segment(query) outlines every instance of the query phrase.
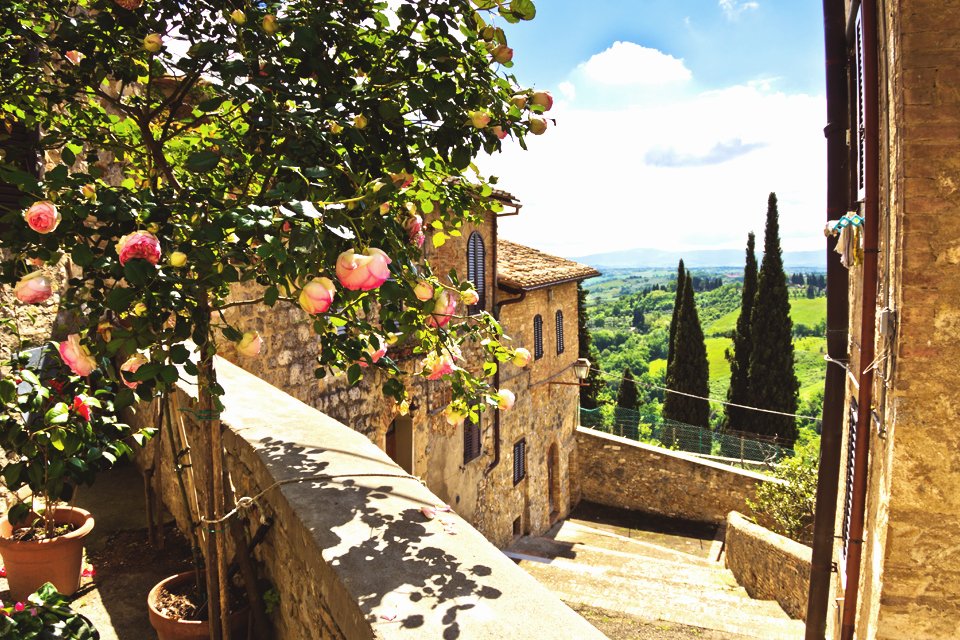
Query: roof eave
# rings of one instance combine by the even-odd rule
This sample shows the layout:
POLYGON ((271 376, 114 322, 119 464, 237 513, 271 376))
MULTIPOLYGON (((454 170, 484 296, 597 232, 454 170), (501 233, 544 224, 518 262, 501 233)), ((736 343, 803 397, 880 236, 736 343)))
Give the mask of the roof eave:
POLYGON ((518 294, 523 291, 528 292, 551 287, 574 282, 578 282, 601 275, 598 271, 592 274, 580 275, 571 277, 534 285, 527 286, 505 283, 498 279, 497 284, 498 287, 510 293, 518 294))

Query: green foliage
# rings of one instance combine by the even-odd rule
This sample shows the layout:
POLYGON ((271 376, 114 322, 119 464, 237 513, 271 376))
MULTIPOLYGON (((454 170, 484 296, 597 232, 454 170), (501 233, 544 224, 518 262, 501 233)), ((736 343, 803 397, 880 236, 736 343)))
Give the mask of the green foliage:
MULTIPOLYGON (((764 243, 764 255, 759 272, 756 296, 750 318, 750 331, 752 346, 749 362, 749 387, 748 396, 753 406, 794 414, 797 408, 799 384, 795 375, 789 295, 781 255, 776 194, 769 195, 764 243)), ((797 436, 794 417, 750 412, 742 418, 742 430, 765 435, 778 437, 785 446, 791 447, 797 436)))
MULTIPOLYGON (((700 397, 706 397, 709 393, 709 370, 705 343, 694 300, 694 294, 688 273, 682 285, 683 293, 682 303, 676 321, 676 330, 673 343, 673 361, 668 361, 666 383, 667 388, 700 397)), ((667 393, 663 404, 663 418, 670 420, 703 427, 709 426, 710 409, 708 401, 674 393, 667 393)))
POLYGON ((73 640, 95 640, 100 637, 95 628, 83 617, 70 609, 68 600, 56 591, 55 587, 50 583, 46 583, 29 596, 27 603, 11 603, 0 608, 0 640, 53 640, 57 638, 69 638, 73 640))
POLYGON ((748 501, 748 505, 753 511, 757 520, 775 532, 807 545, 812 544, 812 539, 817 479, 818 448, 812 443, 798 447, 794 455, 778 462, 773 475, 786 483, 761 483, 757 489, 756 501, 748 501))
POLYGON ((675 353, 676 335, 678 328, 679 316, 682 305, 684 294, 683 290, 686 285, 689 278, 682 259, 678 263, 678 270, 676 282, 676 290, 674 299, 673 310, 669 328, 669 334, 667 360, 668 370, 668 379, 670 366, 674 359, 675 353))
MULTIPOLYGON (((726 356, 729 362, 730 374, 730 381, 727 394, 728 403, 752 406, 749 383, 749 369, 752 346, 752 338, 750 328, 752 310, 756 295, 758 274, 755 253, 755 236, 751 231, 748 236, 745 261, 743 286, 741 296, 742 300, 738 320, 732 336, 732 351, 727 352, 726 356)), ((726 405, 723 425, 724 429, 740 430, 742 426, 748 423, 747 410, 739 407, 726 405)))
POLYGON ((590 331, 587 327, 589 320, 589 314, 587 308, 587 292, 583 289, 582 282, 577 282, 578 324, 578 357, 588 359, 591 363, 592 367, 585 382, 586 386, 580 387, 580 406, 589 409, 594 409, 598 407, 601 381, 597 370, 600 358, 598 349, 593 343, 590 331))

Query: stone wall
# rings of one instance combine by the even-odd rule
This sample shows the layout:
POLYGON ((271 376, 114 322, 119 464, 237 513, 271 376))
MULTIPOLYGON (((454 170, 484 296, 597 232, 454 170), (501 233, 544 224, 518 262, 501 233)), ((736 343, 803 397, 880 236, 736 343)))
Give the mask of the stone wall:
MULTIPOLYGON (((51 339, 63 339, 66 334, 65 328, 70 324, 69 315, 60 310, 60 302, 73 268, 69 258, 64 258, 58 265, 45 266, 39 269, 50 279, 54 294, 46 301, 39 304, 23 304, 15 298, 12 287, 0 286, 0 317, 10 319, 15 322, 23 342, 29 347, 37 346, 51 339)), ((0 359, 4 358, 13 350, 19 347, 16 334, 3 327, 0 331, 0 359)))
MULTIPOLYGON (((489 543, 456 513, 440 513, 435 520, 426 520, 420 508, 439 504, 441 500, 396 465, 367 438, 218 357, 215 367, 224 390, 223 439, 230 481, 238 496, 253 496, 279 481, 310 478, 270 489, 250 512, 252 531, 261 515, 276 522, 255 554, 263 575, 274 584, 280 595, 279 611, 272 618, 278 639, 448 638, 541 637, 600 640, 603 636, 489 543)), ((183 529, 188 523, 170 465, 169 442, 154 440, 140 458, 143 465, 152 460, 152 447, 163 446, 162 495, 183 529)), ((208 424, 195 422, 190 411, 194 403, 186 392, 194 388, 185 383, 177 399, 178 430, 196 456, 208 424)), ((189 485, 191 496, 198 486, 202 503, 205 463, 194 458, 191 470, 199 475, 189 485)), ((145 406, 136 419, 153 419, 145 406)))
POLYGON ((738 512, 730 512, 727 517, 725 533, 725 564, 732 572, 740 585, 744 587, 751 597, 766 600, 776 600, 791 617, 801 619, 806 617, 812 549, 751 522, 738 512))
POLYGON ((576 433, 578 463, 582 499, 604 505, 702 522, 723 523, 730 511, 750 513, 746 500, 755 498, 757 485, 764 482, 783 482, 775 478, 701 459, 689 454, 657 447, 579 426, 576 433))

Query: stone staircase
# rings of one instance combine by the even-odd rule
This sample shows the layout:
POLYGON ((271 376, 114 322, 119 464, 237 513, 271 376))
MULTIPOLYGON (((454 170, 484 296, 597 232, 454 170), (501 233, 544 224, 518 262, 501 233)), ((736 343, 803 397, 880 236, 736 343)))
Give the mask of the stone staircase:
MULTIPOLYGON (((625 615, 650 623, 670 623, 693 629, 691 633, 656 637, 736 639, 789 640, 803 637, 803 621, 790 619, 776 602, 752 599, 736 582, 732 574, 716 559, 721 547, 719 540, 675 532, 649 531, 610 526, 603 523, 572 518, 559 523, 543 536, 519 538, 505 553, 571 606, 601 609, 616 615, 625 615)), ((620 637, 649 637, 645 634, 620 637)))

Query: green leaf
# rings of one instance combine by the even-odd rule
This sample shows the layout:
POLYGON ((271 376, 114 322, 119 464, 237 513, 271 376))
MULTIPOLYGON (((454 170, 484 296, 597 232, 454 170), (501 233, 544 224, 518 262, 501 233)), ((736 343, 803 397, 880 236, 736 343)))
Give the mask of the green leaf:
POLYGON ((89 266, 95 259, 93 252, 84 244, 78 242, 71 253, 72 260, 79 266, 84 267, 89 266))
POLYGON ((109 309, 115 312, 122 312, 128 310, 136 296, 136 292, 128 288, 115 288, 107 294, 106 300, 106 304, 109 309))
POLYGON ((50 435, 50 440, 53 447, 59 451, 63 451, 65 449, 64 438, 65 433, 61 430, 54 430, 50 435))
POLYGON ((353 364, 348 368, 347 372, 347 376, 349 384, 354 385, 361 379, 362 375, 362 368, 357 364, 353 364))
POLYGON ((536 9, 532 0, 511 0, 510 5, 510 10, 522 20, 532 20, 536 15, 536 9))
POLYGON ((179 373, 176 367, 172 365, 166 365, 160 372, 159 377, 165 384, 173 384, 179 379, 179 373))
POLYGON ((148 261, 144 259, 136 258, 128 261, 124 266, 124 277, 130 284, 140 287, 147 286, 156 274, 156 267, 148 261))
POLYGON ((185 163, 185 167, 189 170, 198 173, 203 173, 211 171, 218 165, 220 158, 218 154, 209 150, 203 150, 193 153, 188 157, 185 163))
POLYGON ((69 406, 63 402, 59 402, 46 412, 44 419, 45 424, 50 425, 62 424, 66 423, 69 418, 69 406))
POLYGON ((465 170, 471 164, 471 154, 469 149, 465 147, 456 147, 451 154, 451 162, 454 167, 459 170, 465 170))
POLYGON ((277 287, 272 285, 267 287, 264 293, 264 304, 271 307, 274 306, 278 299, 279 295, 279 291, 277 287))
POLYGON ((0 382, 0 402, 6 404, 12 402, 16 396, 16 386, 11 379, 2 379, 0 382))

